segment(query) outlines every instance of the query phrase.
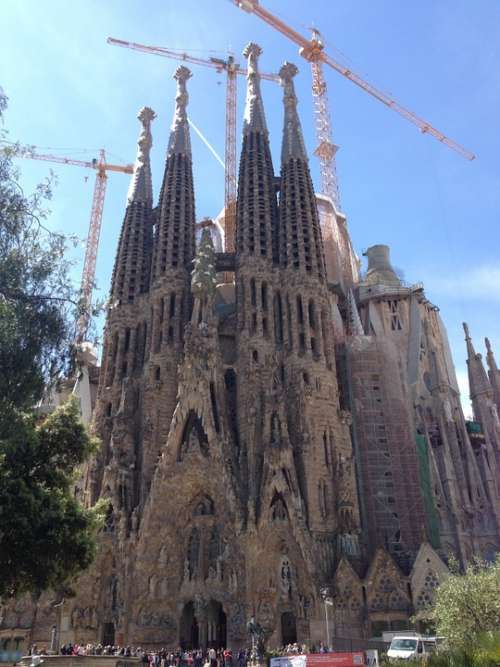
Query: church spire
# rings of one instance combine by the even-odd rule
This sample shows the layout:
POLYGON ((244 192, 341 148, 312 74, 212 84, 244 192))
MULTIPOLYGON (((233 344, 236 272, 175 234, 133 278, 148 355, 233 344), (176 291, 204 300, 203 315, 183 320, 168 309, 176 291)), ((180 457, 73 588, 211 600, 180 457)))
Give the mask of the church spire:
POLYGON ((181 66, 177 68, 173 78, 177 81, 177 90, 176 94, 174 115, 168 147, 167 156, 176 153, 184 154, 191 157, 191 148, 189 126, 187 115, 187 107, 189 100, 186 84, 187 80, 192 76, 191 72, 186 66, 181 66))
POLYGON ((260 75, 258 69, 258 59, 262 52, 261 47, 255 43, 251 42, 244 49, 243 54, 247 59, 248 63, 247 70, 247 90, 243 130, 244 134, 254 131, 264 132, 267 133, 267 128, 262 98, 260 88, 260 75))
POLYGON ((186 109, 188 102, 186 83, 191 76, 190 70, 184 66, 180 66, 173 75, 177 83, 174 117, 168 145, 166 165, 160 195, 157 228, 154 247, 153 270, 153 278, 157 279, 168 270, 185 269, 189 270, 194 253, 195 243, 195 208, 193 182, 191 148, 189 126, 186 109))
POLYGON ((280 233, 279 256, 281 266, 300 270, 317 277, 323 282, 325 275, 325 262, 316 201, 299 119, 296 108, 297 100, 294 89, 293 78, 298 71, 295 65, 285 62, 280 71, 281 82, 284 90, 284 122, 281 158, 280 217, 280 233))
POLYGON ((138 141, 138 147, 136 160, 127 198, 128 203, 137 202, 143 202, 151 206, 153 198, 150 159, 150 152, 152 144, 151 123, 156 117, 155 111, 148 107, 144 107, 140 109, 137 118, 142 122, 142 129, 138 141))
POLYGON ((114 305, 134 302, 135 296, 148 290, 152 244, 152 190, 150 160, 150 150, 152 145, 151 122, 155 117, 154 111, 148 107, 142 107, 137 116, 142 125, 138 141, 138 148, 136 162, 127 197, 127 206, 120 236, 112 279, 111 300, 114 305))
POLYGON ((500 410, 500 372, 497 366, 493 351, 489 339, 485 337, 485 343, 487 350, 487 354, 486 358, 488 367, 488 374, 493 391, 494 395, 494 399, 498 409, 500 410))
POLYGON ((236 234, 237 238, 237 252, 239 256, 252 256, 269 261, 277 260, 277 203, 273 168, 263 104, 260 91, 260 76, 258 70, 258 58, 262 51, 258 44, 250 43, 243 52, 248 60, 247 93, 243 132, 243 142, 240 163, 237 204, 236 234))
POLYGON ((468 356, 467 361, 469 381, 470 395, 473 405, 477 396, 486 393, 491 393, 491 387, 482 360, 481 354, 476 353, 470 335, 469 329, 467 324, 463 323, 468 356))
POLYGON ((298 69, 293 63, 285 62, 279 72, 280 78, 284 91, 284 120, 281 159, 282 164, 291 158, 308 160, 305 148, 300 121, 297 111, 297 99, 294 87, 293 79, 298 72, 298 69))

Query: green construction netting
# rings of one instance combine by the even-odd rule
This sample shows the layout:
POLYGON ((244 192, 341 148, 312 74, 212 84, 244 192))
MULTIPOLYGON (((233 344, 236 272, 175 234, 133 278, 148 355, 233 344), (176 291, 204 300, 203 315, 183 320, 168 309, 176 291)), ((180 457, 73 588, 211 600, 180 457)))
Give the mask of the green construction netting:
POLYGON ((426 516, 427 531, 429 540, 432 546, 436 549, 440 548, 440 541, 438 519, 433 496, 428 455, 428 445, 425 436, 416 433, 416 441, 419 464, 420 482, 424 500, 424 505, 426 516))

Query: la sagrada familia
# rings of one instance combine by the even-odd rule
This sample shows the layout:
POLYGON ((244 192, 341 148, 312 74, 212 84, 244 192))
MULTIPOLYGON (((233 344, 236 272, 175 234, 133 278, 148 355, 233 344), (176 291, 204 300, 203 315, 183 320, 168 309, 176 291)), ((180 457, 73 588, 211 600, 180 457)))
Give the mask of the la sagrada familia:
MULTIPOLYGON (((290 62, 281 67, 284 113, 280 172, 273 165, 258 72, 259 46, 247 45, 248 72, 234 239, 226 239, 226 252, 214 245, 210 220, 196 244, 195 201, 187 108, 189 69, 176 70, 177 94, 164 175, 157 207, 153 203, 150 163, 152 109, 141 109, 139 147, 115 262, 94 420, 103 448, 85 472, 81 492, 88 506, 107 498, 110 504, 96 562, 77 584, 77 595, 55 609, 43 604, 29 636, 42 642, 56 616, 60 642, 128 644, 149 647, 246 646, 248 621, 252 616, 263 627, 268 645, 326 640, 325 609, 333 637, 371 637, 389 629, 403 629, 431 604, 436 586, 447 574, 451 554, 463 565, 475 555, 491 560, 500 548, 500 374, 488 343, 488 375, 466 329, 473 422, 464 418, 448 341, 438 308, 427 299, 422 284, 405 285, 392 269, 387 245, 367 249, 368 268, 362 277, 344 217, 329 199, 314 193, 292 82, 297 70, 290 62)), ((5 614, 1 632, 30 625, 22 607, 5 614)))

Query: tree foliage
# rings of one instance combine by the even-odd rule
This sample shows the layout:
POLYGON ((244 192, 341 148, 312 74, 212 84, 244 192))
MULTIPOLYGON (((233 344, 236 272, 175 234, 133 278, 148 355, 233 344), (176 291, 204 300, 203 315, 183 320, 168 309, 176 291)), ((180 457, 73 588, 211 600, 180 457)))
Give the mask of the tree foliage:
POLYGON ((0 560, 0 597, 19 594, 28 591, 41 591, 51 587, 59 587, 89 565, 93 558, 95 546, 93 533, 98 524, 98 516, 84 509, 75 497, 74 491, 75 477, 78 468, 95 449, 96 443, 89 436, 79 417, 79 411, 76 399, 72 399, 37 426, 33 415, 15 412, 9 426, 4 424, 0 440, 0 560))
POLYGON ((19 407, 30 407, 40 397, 47 382, 57 377, 70 361, 71 341, 74 337, 74 315, 78 305, 78 296, 73 287, 69 276, 70 262, 65 258, 67 239, 64 235, 49 231, 44 223, 48 215, 46 204, 52 195, 53 178, 48 176, 30 195, 25 195, 18 182, 18 173, 12 161, 19 149, 18 145, 4 144, 0 153, 0 402, 19 407))
POLYGON ((465 573, 460 573, 455 567, 447 579, 441 583, 437 591, 433 615, 436 625, 438 634, 446 637, 450 647, 465 650, 472 649, 484 641, 487 634, 500 630, 500 555, 494 563, 488 563, 476 560, 467 566, 465 573))
MULTIPOLYGON (((45 389, 68 369, 71 356, 71 342, 74 338, 74 323, 80 303, 70 280, 70 264, 66 258, 67 237, 48 230, 45 223, 48 213, 45 206, 51 195, 51 178, 39 185, 31 195, 25 195, 18 182, 18 174, 12 162, 18 148, 7 143, 0 149, 0 573, 0 597, 61 586, 90 563, 94 550, 95 513, 84 509, 75 498, 74 487, 78 468, 96 447, 80 419, 77 405, 73 400, 38 424, 34 407, 42 397, 45 389)), ((0 88, 0 119, 6 107, 6 99, 0 88)))

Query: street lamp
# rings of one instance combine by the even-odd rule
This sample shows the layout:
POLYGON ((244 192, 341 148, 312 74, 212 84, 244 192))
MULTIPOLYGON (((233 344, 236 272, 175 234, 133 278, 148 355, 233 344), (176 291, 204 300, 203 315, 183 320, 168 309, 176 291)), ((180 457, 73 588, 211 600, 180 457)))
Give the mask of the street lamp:
POLYGON ((330 649, 330 634, 329 625, 328 610, 328 606, 333 606, 333 602, 330 591, 329 587, 325 587, 320 589, 320 594, 322 598, 324 603, 325 615, 326 626, 327 640, 327 651, 331 650, 330 649))

